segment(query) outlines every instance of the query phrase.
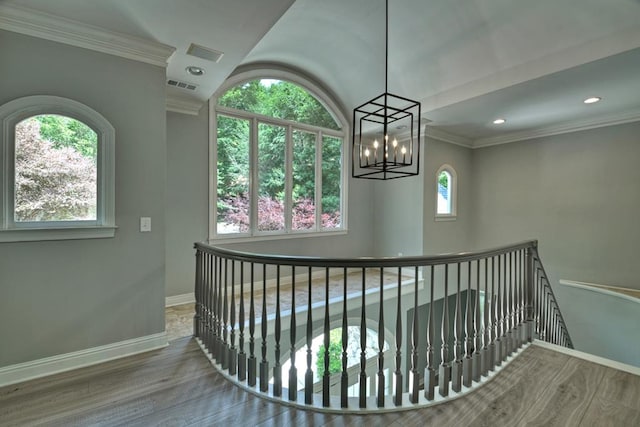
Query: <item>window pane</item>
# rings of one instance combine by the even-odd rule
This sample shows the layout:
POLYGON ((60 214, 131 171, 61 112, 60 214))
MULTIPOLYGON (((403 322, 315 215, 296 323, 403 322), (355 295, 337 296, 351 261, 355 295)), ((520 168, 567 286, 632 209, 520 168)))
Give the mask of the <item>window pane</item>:
POLYGON ((444 171, 439 174, 438 180, 437 208, 437 214, 451 214, 451 176, 448 172, 444 171))
POLYGON ((218 105, 273 117, 338 130, 339 126, 327 110, 316 98, 303 88, 290 82, 271 79, 260 79, 244 83, 230 89, 218 100, 218 105))
POLYGON ((85 124, 75 119, 60 115, 46 114, 31 117, 18 123, 15 128, 15 201, 14 221, 19 222, 48 221, 80 221, 97 219, 97 134, 85 124))
POLYGON ((315 199, 315 168, 316 134, 307 132, 297 131, 293 131, 293 181, 292 198, 293 202, 292 211, 292 230, 307 230, 315 228, 315 218, 316 214, 315 199))
POLYGON ((279 231, 285 229, 284 207, 285 185, 285 163, 286 129, 280 126, 259 123, 258 128, 258 231, 279 231))
POLYGON ((218 115, 217 156, 217 234, 242 233, 248 232, 250 223, 249 196, 249 171, 250 121, 218 115))
POLYGON ((322 143, 322 228, 341 228, 341 183, 342 155, 342 139, 338 138, 324 136, 322 143))

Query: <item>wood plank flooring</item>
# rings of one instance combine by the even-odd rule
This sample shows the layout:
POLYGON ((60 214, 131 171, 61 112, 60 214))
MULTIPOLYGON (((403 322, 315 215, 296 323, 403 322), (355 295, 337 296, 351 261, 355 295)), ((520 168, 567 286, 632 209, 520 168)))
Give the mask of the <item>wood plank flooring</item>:
POLYGON ((402 412, 373 415, 342 415, 317 413, 276 404, 246 393, 216 373, 193 339, 187 337, 174 340, 167 348, 57 375, 0 388, 0 426, 267 426, 528 426, 640 426, 640 377, 588 362, 536 346, 528 348, 493 380, 465 397, 432 407, 402 412))

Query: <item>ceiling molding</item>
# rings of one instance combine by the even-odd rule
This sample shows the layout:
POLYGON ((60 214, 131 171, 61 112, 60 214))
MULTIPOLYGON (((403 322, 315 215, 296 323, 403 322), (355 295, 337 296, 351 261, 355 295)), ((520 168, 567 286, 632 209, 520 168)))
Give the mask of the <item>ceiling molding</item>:
POLYGON ((473 140, 468 138, 453 134, 431 126, 425 126, 424 136, 441 141, 461 146, 468 148, 473 148, 473 140))
POLYGON ((166 101, 166 110, 172 112, 190 115, 198 115, 201 108, 204 102, 187 100, 181 98, 177 98, 169 96, 167 96, 166 101))
POLYGON ((640 109, 628 111, 624 113, 594 118, 587 120, 577 120, 559 125, 525 131, 509 133, 504 135, 493 137, 477 139, 473 141, 472 148, 479 148, 516 142, 531 139, 551 136, 616 125, 640 121, 640 109))
POLYGON ((98 27, 61 17, 25 8, 0 4, 0 29, 6 30, 87 49, 118 56, 166 68, 168 60, 175 51, 174 47, 137 37, 111 31, 98 27))

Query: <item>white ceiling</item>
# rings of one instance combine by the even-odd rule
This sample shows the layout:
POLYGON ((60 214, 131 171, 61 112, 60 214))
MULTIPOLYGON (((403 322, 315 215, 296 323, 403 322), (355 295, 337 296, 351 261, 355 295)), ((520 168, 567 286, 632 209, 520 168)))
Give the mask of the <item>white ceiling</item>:
MULTIPOLYGON (((389 92, 422 101, 423 116, 431 121, 429 132, 445 140, 471 146, 479 146, 613 123, 640 120, 640 0, 389 0, 389 92), (602 102, 587 106, 581 100, 592 95, 603 97, 602 102), (498 127, 490 122, 497 117, 507 118, 507 123, 498 127)), ((167 68, 167 77, 199 85, 194 93, 168 87, 168 96, 190 102, 204 102, 238 66, 256 63, 277 63, 302 70, 337 95, 346 112, 384 91, 384 0, 245 0, 239 1, 181 0, 0 0, 0 4, 17 5, 175 47, 167 68), (216 64, 186 55, 187 46, 192 42, 225 52, 223 58, 216 64), (207 71, 203 77, 193 77, 184 72, 187 65, 199 65, 207 71)))

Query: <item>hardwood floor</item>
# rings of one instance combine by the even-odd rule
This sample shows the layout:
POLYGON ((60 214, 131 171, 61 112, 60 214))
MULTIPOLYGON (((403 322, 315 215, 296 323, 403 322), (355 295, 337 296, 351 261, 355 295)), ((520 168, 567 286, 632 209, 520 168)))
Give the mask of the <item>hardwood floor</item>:
POLYGON ((523 426, 528 425, 551 426, 640 426, 640 377, 588 362, 536 346, 528 348, 493 380, 471 394, 459 399, 431 407, 403 412, 372 415, 341 415, 317 413, 276 404, 246 393, 216 373, 193 339, 186 337, 173 340, 168 348, 7 387, 0 388, 0 426, 7 426, 311 426, 523 426))
POLYGON ((168 341, 172 341, 178 338, 190 336, 193 334, 193 322, 195 307, 195 303, 191 303, 189 304, 184 304, 165 308, 165 319, 167 338, 168 341))

